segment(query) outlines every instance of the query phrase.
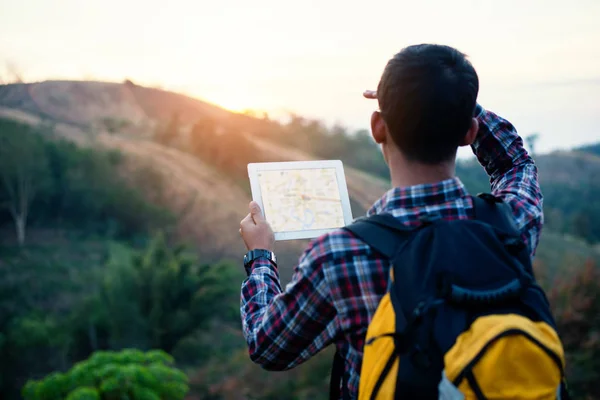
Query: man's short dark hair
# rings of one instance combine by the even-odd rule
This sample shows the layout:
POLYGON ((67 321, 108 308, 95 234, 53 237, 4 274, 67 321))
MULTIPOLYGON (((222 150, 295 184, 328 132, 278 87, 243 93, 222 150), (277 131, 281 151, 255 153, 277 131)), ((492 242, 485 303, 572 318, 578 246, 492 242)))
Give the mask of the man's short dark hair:
POLYGON ((449 46, 430 44, 421 44, 404 48, 391 59, 386 66, 378 86, 377 93, 381 114, 395 143, 403 154, 410 160, 430 164, 434 164, 450 160, 455 156, 458 146, 470 128, 477 98, 479 85, 477 73, 464 54, 449 46))

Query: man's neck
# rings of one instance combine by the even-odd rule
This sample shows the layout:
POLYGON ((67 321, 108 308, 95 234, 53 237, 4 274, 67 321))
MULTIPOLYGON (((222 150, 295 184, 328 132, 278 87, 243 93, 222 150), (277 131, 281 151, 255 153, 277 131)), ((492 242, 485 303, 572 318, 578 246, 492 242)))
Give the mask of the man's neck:
POLYGON ((435 165, 430 165, 412 162, 407 162, 404 160, 397 160, 390 163, 391 184, 395 187, 407 187, 422 184, 430 184, 440 182, 455 177, 455 162, 452 161, 447 163, 435 165))

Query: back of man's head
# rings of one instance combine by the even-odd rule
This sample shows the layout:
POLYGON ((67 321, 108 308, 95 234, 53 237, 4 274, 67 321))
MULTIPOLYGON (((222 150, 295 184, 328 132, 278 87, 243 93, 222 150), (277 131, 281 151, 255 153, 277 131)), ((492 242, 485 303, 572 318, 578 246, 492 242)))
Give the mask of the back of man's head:
POLYGON ((478 77, 473 67, 464 54, 448 46, 429 44, 421 44, 404 48, 389 61, 383 73, 377 89, 377 95, 382 117, 393 140, 401 152, 408 160, 428 164, 437 164, 454 159, 458 147, 463 140, 471 125, 479 88, 478 77))

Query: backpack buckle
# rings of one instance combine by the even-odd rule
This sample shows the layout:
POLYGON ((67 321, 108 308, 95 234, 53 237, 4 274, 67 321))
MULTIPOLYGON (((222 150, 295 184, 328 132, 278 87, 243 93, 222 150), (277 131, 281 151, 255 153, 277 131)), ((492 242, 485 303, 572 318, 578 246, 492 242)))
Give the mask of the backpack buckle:
POLYGON ((428 352, 422 349, 420 345, 415 345, 414 349, 409 356, 411 361, 413 365, 422 370, 427 370, 431 367, 432 363, 432 359, 428 352))
POLYGON ((513 255, 517 255, 526 248, 526 245, 521 239, 517 238, 509 238, 504 241, 504 245, 506 249, 509 253, 513 255))
POLYGON ((430 212, 428 213, 424 213, 418 216, 418 220, 424 225, 428 225, 442 219, 440 213, 436 212, 430 212))
POLYGON ((502 199, 490 193, 479 193, 478 192, 477 197, 481 198, 487 202, 491 204, 498 203, 502 203, 503 201, 502 199))

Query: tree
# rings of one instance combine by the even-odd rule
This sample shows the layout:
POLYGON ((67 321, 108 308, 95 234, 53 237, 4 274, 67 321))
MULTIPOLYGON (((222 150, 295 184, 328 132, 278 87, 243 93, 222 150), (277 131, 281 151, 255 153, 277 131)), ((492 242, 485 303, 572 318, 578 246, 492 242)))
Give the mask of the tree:
POLYGON ((157 234, 144 250, 131 252, 115 249, 106 265, 103 278, 96 294, 80 304, 75 322, 80 336, 84 336, 89 348, 95 348, 98 342, 107 343, 109 348, 116 349, 133 347, 145 349, 161 349, 170 353, 179 342, 199 329, 207 326, 208 322, 217 315, 223 316, 224 312, 237 314, 238 310, 227 309, 233 302, 223 302, 224 298, 232 301, 231 295, 237 296, 232 284, 236 286, 235 279, 231 278, 231 271, 238 271, 231 266, 223 264, 211 266, 199 264, 193 255, 188 253, 184 247, 170 247, 162 234, 157 234))
POLYGON ((600 388, 597 384, 600 378, 600 297, 597 295, 600 289, 600 270, 592 260, 588 260, 584 266, 573 271, 567 279, 562 278, 556 281, 548 295, 557 323, 557 328, 567 356, 567 379, 574 398, 589 399, 595 399, 600 398, 600 388))
POLYGON ((38 190, 48 182, 48 170, 42 140, 31 127, 8 120, 0 120, 0 175, 6 198, 2 204, 10 213, 14 221, 18 242, 21 246, 25 244, 26 228, 30 206, 38 190))
POLYGON ((184 373, 173 366, 174 360, 170 355, 158 350, 149 351, 145 353, 138 350, 127 349, 120 352, 97 351, 90 358, 77 364, 64 374, 55 372, 40 381, 31 380, 25 385, 22 391, 23 399, 28 400, 100 400, 119 399, 154 400, 182 400, 189 390, 187 377, 184 373))
POLYGON ((207 117, 194 124, 189 134, 190 146, 193 153, 199 156, 202 156, 206 154, 210 154, 213 150, 214 138, 216 130, 216 124, 212 119, 207 117))
POLYGON ((127 128, 132 124, 129 120, 117 118, 109 117, 105 117, 100 120, 102 126, 110 133, 118 133, 127 128))
POLYGON ((178 138, 180 131, 180 119, 178 113, 173 113, 169 121, 166 126, 159 125, 156 134, 156 139, 159 143, 164 144, 170 144, 174 139, 178 138))
POLYGON ((593 242, 592 231, 593 227, 589 212, 585 212, 588 210, 581 210, 576 212, 575 212, 572 218, 572 226, 571 231, 576 235, 591 243, 593 242))
POLYGON ((539 133, 532 133, 525 137, 525 140, 529 148, 532 155, 537 153, 535 151, 536 145, 539 139, 539 133))
POLYGON ((6 69, 8 76, 9 83, 23 83, 24 81, 23 76, 20 69, 19 68, 16 64, 10 61, 6 62, 6 69))
POLYGON ((206 325, 220 308, 214 305, 227 296, 227 287, 223 282, 225 266, 198 265, 197 261, 182 245, 171 249, 167 244, 163 235, 157 235, 147 249, 133 257, 132 264, 135 275, 138 304, 138 308, 146 322, 147 332, 152 347, 170 352, 181 339, 191 334, 197 329, 206 325))

